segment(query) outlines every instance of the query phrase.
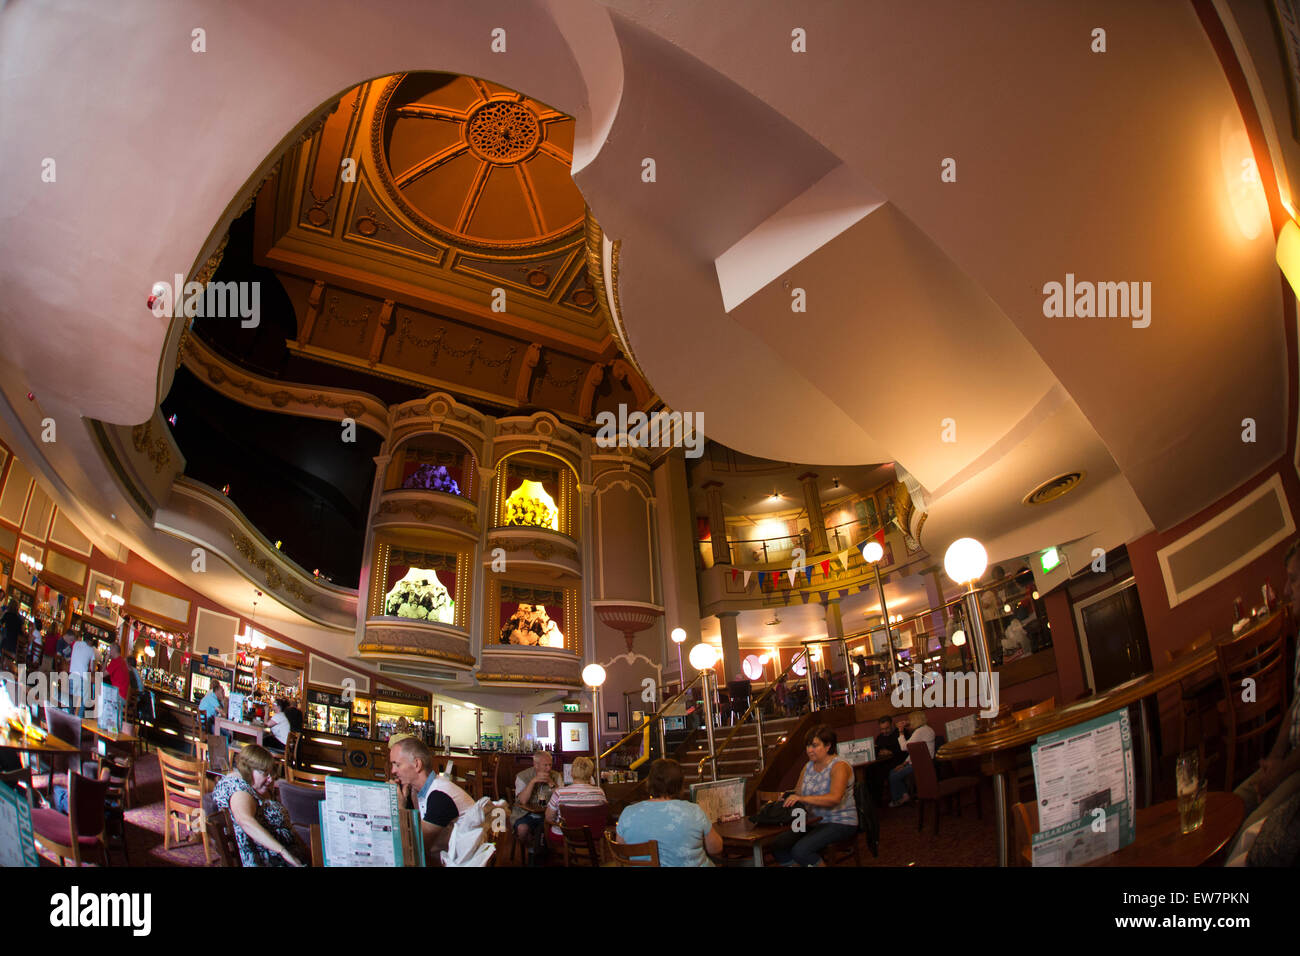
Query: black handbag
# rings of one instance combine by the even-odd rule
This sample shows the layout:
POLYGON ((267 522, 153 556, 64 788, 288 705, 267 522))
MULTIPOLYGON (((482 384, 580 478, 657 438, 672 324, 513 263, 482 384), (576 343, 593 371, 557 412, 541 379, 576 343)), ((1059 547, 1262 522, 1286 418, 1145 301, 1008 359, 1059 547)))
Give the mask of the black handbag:
POLYGON ((788 826, 792 824, 794 819, 794 808, 784 806, 784 796, 782 799, 770 801, 762 806, 756 813, 749 817, 750 822, 756 826, 788 826))

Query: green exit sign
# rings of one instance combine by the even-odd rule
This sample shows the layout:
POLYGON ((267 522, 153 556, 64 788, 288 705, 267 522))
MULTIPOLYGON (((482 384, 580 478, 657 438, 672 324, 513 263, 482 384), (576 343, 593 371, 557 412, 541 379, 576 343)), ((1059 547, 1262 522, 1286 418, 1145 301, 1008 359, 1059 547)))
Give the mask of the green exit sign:
POLYGON ((564 712, 569 713, 576 713, 579 709, 579 703, 566 703, 562 704, 564 712))
POLYGON ((1044 573, 1049 573, 1057 567, 1060 563, 1060 556, 1057 548, 1053 547, 1046 550, 1041 554, 1041 565, 1044 573))

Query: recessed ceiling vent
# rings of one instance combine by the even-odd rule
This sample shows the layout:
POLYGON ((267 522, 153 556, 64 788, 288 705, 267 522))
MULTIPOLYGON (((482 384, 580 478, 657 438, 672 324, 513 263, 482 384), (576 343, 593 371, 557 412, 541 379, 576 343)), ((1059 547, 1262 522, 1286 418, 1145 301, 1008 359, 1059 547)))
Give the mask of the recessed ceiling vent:
POLYGON ((1045 503, 1058 499, 1071 491, 1079 485, 1086 476, 1086 472, 1071 472, 1060 475, 1042 483, 1024 497, 1023 503, 1027 505, 1036 505, 1045 503))

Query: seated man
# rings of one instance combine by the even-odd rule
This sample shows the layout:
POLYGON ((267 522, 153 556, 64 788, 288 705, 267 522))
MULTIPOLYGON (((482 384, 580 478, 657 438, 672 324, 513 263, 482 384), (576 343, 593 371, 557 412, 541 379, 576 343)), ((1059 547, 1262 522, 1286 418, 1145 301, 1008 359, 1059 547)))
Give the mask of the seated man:
POLYGON ((551 752, 539 751, 533 754, 533 767, 518 774, 515 780, 515 804, 511 812, 511 821, 517 840, 524 846, 538 846, 543 833, 545 808, 553 790, 563 786, 563 778, 552 770, 553 758, 551 752))
POLYGON ((892 715, 885 715, 879 719, 878 726, 879 732, 875 738, 875 751, 876 761, 866 768, 867 791, 873 801, 879 802, 888 773, 907 758, 900 737, 899 730, 895 728, 892 715))
POLYGON ((198 709, 204 720, 204 733, 211 733, 213 729, 213 721, 217 716, 225 717, 228 710, 228 702, 224 685, 217 681, 213 681, 208 692, 199 702, 198 709))
MULTIPOLYGON (((908 790, 908 785, 914 773, 910 755, 900 764, 890 771, 889 778, 891 797, 890 807, 902 806, 912 798, 908 790)), ((936 735, 932 728, 927 727, 925 711, 916 711, 907 716, 907 726, 912 729, 906 740, 906 744, 903 749, 906 753, 906 745, 917 743, 925 743, 932 758, 936 748, 936 735)))
POLYGON ((473 798, 449 779, 432 773, 434 763, 433 754, 423 742, 413 737, 404 737, 389 748, 390 776, 398 782, 400 799, 404 807, 414 807, 419 813, 426 854, 437 865, 441 851, 447 848, 453 826, 459 815, 474 806, 473 798))

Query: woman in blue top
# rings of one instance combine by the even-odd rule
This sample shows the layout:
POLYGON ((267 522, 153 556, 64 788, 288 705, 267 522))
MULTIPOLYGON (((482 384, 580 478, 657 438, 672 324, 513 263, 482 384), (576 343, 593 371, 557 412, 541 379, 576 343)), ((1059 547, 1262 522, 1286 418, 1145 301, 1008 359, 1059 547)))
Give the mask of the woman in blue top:
POLYGON ((684 775, 678 762, 671 759, 659 759, 651 765, 647 780, 650 799, 627 807, 619 818, 617 830, 620 843, 634 844, 657 840, 660 865, 666 867, 713 866, 707 854, 720 855, 723 847, 722 839, 703 810, 696 804, 680 799, 684 775))
POLYGON ((826 846, 853 838, 858 829, 858 818, 853 786, 853 770, 848 762, 837 756, 837 733, 825 724, 814 727, 806 739, 806 753, 809 760, 801 772, 794 794, 785 799, 785 806, 792 807, 799 804, 808 810, 808 817, 816 816, 819 822, 802 832, 792 831, 774 840, 770 846, 774 855, 782 865, 824 866, 820 853, 826 846))

